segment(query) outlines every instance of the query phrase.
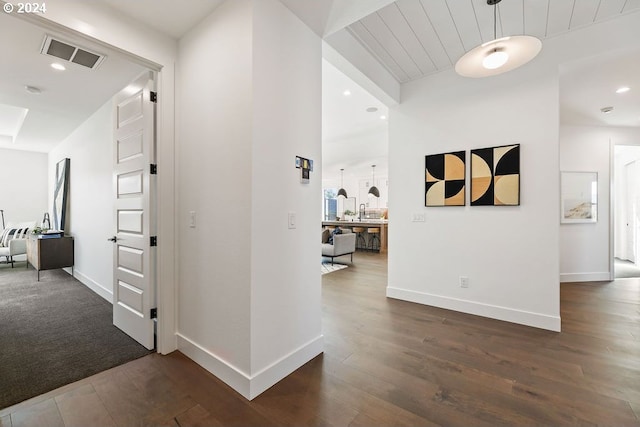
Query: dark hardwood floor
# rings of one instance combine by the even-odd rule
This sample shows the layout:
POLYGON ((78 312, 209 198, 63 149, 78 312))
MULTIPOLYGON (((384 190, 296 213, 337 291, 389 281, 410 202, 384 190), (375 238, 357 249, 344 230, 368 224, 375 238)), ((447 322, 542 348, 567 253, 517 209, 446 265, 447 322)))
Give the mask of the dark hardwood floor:
POLYGON ((308 426, 391 426, 602 425, 615 426, 640 425, 640 279, 621 279, 611 283, 565 284, 561 286, 562 334, 385 298, 387 258, 377 254, 357 253, 351 267, 323 276, 323 322, 326 351, 250 403, 177 351, 167 357, 154 354, 0 411, 0 426, 268 426, 275 425, 308 426))

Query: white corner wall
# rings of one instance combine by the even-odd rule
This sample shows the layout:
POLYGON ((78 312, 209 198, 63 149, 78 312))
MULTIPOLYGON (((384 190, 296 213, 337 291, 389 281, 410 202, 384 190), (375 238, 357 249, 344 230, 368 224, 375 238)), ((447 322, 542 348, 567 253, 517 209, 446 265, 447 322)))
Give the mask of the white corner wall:
POLYGON ((5 224, 31 221, 35 221, 39 225, 47 209, 48 204, 47 179, 47 154, 43 153, 0 148, 0 209, 4 210, 5 224))
POLYGON ((225 2, 180 40, 177 76, 178 232, 179 236, 178 341, 179 349, 246 396, 251 373, 250 338, 252 174, 252 14, 251 0, 235 0, 225 2), (189 214, 192 210, 197 216, 196 228, 189 228, 189 214))
POLYGON ((450 70, 403 86, 402 103, 390 113, 390 192, 389 274, 387 296, 552 330, 560 330, 558 267, 558 175, 550 172, 558 169, 558 81, 552 70, 541 67, 528 67, 508 74, 488 79, 464 79, 450 70), (467 151, 467 176, 469 176, 470 149, 513 144, 521 144, 521 205, 512 207, 469 207, 469 183, 467 179, 467 207, 424 207, 424 171, 425 155, 461 150, 467 151), (425 213, 426 222, 411 222, 413 213, 425 213), (469 277, 469 288, 459 287, 459 276, 469 277))
POLYGON ((56 165, 61 159, 70 158, 68 210, 68 228, 64 231, 74 237, 74 276, 83 283, 108 301, 112 303, 113 291, 113 244, 107 240, 113 233, 113 184, 112 161, 113 157, 112 142, 113 135, 112 104, 110 100, 98 110, 61 143, 49 152, 48 160, 49 180, 48 189, 49 201, 47 210, 52 218, 53 194, 56 165))
POLYGON ((322 40, 277 0, 255 0, 253 36, 253 94, 252 209, 251 346, 252 398, 323 351, 321 324, 321 279, 318 270, 320 251, 317 236, 321 229, 317 214, 322 204, 321 104, 322 40), (300 170, 295 168, 295 155, 314 160, 314 168, 308 184, 300 183, 300 170), (286 222, 290 211, 297 217, 295 229, 289 229, 286 222))
POLYGON ((316 243, 321 189, 321 122, 321 40, 276 0, 232 0, 224 3, 180 41, 178 68, 178 211, 179 252, 178 345, 182 351, 250 400, 322 351, 320 299, 319 247, 316 243), (294 162, 296 154, 315 160, 310 184, 302 185, 294 162), (297 228, 290 230, 287 226, 288 212, 297 213, 297 228), (189 226, 190 212, 195 212, 197 220, 195 229, 189 226))
MULTIPOLYGON (((565 282, 602 281, 610 280, 613 266, 611 264, 612 252, 611 241, 611 186, 612 146, 618 144, 640 144, 640 129, 611 127, 563 125, 560 129, 560 171, 598 172, 598 219, 596 223, 574 224, 560 224, 560 281, 565 282)), ((558 221, 561 214, 558 210, 558 221)))

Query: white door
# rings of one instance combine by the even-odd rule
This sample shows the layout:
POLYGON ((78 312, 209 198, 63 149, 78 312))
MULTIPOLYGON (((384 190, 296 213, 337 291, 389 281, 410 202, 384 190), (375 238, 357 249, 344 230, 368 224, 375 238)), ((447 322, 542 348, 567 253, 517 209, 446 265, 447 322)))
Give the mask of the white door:
POLYGON ((153 74, 149 72, 140 77, 117 95, 114 102, 114 191, 115 195, 114 214, 115 233, 113 238, 114 248, 113 323, 148 349, 154 349, 154 320, 151 311, 155 306, 155 249, 150 242, 155 230, 152 207, 155 199, 155 175, 151 173, 151 164, 155 163, 155 100, 151 99, 153 87, 153 74))
POLYGON ((633 162, 625 165, 626 195, 625 193, 626 219, 626 223, 624 228, 625 232, 626 248, 626 258, 630 261, 635 263, 637 259, 636 248, 636 221, 635 221, 637 213, 636 200, 637 187, 636 182, 636 162, 633 162))

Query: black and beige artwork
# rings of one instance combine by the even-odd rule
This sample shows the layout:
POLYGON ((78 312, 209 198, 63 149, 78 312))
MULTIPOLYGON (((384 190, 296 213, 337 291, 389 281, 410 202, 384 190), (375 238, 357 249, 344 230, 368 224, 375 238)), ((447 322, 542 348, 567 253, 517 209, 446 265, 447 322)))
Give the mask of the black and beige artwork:
POLYGON ((458 152, 430 155, 425 156, 425 206, 465 206, 465 175, 466 155, 465 151, 458 151, 458 152))
POLYGON ((520 204, 520 144, 471 150, 471 206, 514 206, 520 204))

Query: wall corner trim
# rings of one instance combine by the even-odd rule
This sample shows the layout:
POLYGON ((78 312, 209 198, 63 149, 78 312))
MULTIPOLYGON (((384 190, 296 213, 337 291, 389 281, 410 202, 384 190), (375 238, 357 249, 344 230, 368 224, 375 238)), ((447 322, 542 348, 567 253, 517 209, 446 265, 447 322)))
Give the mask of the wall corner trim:
POLYGON ((324 335, 319 336, 304 344, 278 360, 258 372, 252 376, 249 401, 253 399, 309 361, 320 354, 324 352, 324 335))
POLYGON ((187 337, 177 332, 178 350, 231 387, 243 396, 248 399, 250 394, 250 377, 245 373, 187 337))
POLYGON ((324 339, 323 334, 306 343, 252 376, 248 375, 178 332, 178 350, 203 367, 247 399, 251 400, 324 351, 324 339))
POLYGON ((506 307, 485 304, 476 302, 420 292, 392 287, 387 287, 386 293, 387 297, 456 311, 504 321, 548 330, 556 332, 560 332, 561 328, 561 317, 513 309, 506 307))

